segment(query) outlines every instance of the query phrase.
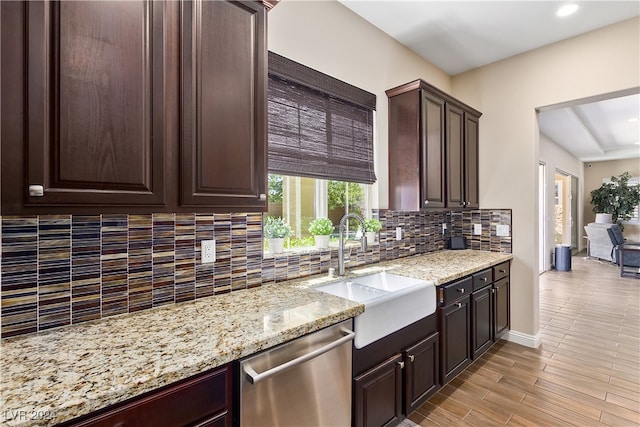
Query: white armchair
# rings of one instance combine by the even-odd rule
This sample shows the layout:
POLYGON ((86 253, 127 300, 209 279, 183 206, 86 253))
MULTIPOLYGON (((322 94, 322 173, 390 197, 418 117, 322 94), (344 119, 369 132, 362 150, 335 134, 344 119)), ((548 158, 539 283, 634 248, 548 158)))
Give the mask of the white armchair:
POLYGON ((614 245, 610 236, 608 230, 613 224, 591 223, 584 227, 587 234, 589 242, 589 256, 605 260, 611 262, 615 262, 613 251, 614 245))

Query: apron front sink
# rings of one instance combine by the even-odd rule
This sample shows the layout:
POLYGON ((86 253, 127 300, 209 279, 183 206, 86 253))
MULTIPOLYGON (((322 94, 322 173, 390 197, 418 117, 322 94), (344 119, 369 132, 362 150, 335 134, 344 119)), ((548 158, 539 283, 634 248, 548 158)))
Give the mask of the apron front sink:
POLYGON ((365 305, 365 311, 354 318, 354 330, 356 334, 354 346, 359 349, 398 330, 434 313, 436 309, 436 290, 433 282, 405 277, 383 272, 348 279, 317 286, 317 290, 357 302, 365 305))

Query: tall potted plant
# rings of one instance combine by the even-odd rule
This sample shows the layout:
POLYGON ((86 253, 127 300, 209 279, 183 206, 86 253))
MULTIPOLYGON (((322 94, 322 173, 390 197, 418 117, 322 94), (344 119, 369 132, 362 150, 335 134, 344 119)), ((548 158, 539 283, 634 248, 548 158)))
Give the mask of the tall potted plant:
POLYGON ((328 248, 329 239, 331 232, 333 234, 334 226, 330 219, 325 217, 315 218, 310 224, 309 227, 309 231, 314 237, 316 247, 325 249, 328 248))
POLYGON ((611 182, 605 183, 597 189, 591 191, 591 202, 594 214, 603 213, 612 215, 612 222, 618 224, 621 230, 624 228, 622 222, 632 218, 635 209, 640 203, 640 185, 630 186, 629 183, 631 176, 629 172, 624 172, 619 177, 611 176, 611 182))
POLYGON ((266 217, 264 228, 264 235, 267 240, 269 251, 271 253, 282 253, 284 249, 284 239, 291 236, 293 234, 290 226, 280 217, 266 217))

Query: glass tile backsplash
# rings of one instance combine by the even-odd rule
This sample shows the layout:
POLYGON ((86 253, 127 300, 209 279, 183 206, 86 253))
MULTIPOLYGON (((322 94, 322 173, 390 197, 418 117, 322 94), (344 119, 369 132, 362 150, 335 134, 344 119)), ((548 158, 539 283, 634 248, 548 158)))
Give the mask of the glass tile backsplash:
MULTIPOLYGON (((326 272, 331 267, 337 268, 337 249, 296 251, 275 255, 263 254, 262 215, 253 213, 209 214, 181 214, 142 215, 56 215, 1 218, 0 284, 1 288, 1 336, 9 337, 200 298, 326 272), (200 241, 216 239, 216 262, 211 264, 200 264, 200 241)), ((349 249, 347 268, 444 249, 449 235, 465 235, 470 249, 511 253, 511 237, 496 237, 496 224, 511 225, 511 210, 483 210, 469 211, 426 211, 416 212, 373 210, 383 225, 378 242, 362 254, 357 246, 349 249), (482 233, 474 236, 472 224, 482 224, 482 233), (402 240, 396 240, 396 227, 403 227, 402 240), (442 234, 442 223, 448 224, 447 232, 442 234)))

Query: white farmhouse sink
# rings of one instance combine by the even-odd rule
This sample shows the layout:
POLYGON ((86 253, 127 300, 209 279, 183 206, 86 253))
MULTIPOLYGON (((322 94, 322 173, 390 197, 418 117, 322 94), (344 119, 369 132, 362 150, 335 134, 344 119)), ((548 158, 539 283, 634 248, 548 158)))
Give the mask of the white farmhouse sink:
POLYGON ((317 290, 361 303, 365 305, 365 311, 354 318, 354 327, 356 335, 354 342, 354 346, 359 349, 404 327, 434 313, 436 309, 436 290, 433 282, 410 278, 382 272, 348 279, 316 287, 317 290))

